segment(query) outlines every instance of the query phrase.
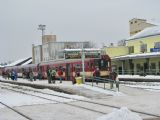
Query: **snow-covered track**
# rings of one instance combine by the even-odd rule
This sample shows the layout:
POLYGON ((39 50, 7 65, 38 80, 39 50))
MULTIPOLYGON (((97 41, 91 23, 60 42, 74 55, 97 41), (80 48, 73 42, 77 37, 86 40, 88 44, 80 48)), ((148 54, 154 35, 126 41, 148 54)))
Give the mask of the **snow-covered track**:
POLYGON ((0 103, 9 109, 13 111, 22 116, 28 120, 33 120, 33 119, 26 115, 15 109, 2 102, 0 102, 0 103))
MULTIPOLYGON (((105 104, 96 102, 94 101, 88 100, 84 100, 73 98, 63 96, 59 95, 52 94, 39 91, 38 90, 28 89, 25 88, 24 91, 27 90, 31 90, 31 91, 43 94, 52 96, 61 97, 67 99, 71 99, 77 101, 84 102, 90 104, 98 105, 100 106, 114 108, 119 109, 122 108, 117 106, 105 104)), ((42 97, 35 95, 31 95, 33 96, 48 100, 56 102, 65 104, 76 107, 80 108, 94 112, 96 112, 102 114, 107 114, 106 112, 95 110, 90 108, 81 106, 73 104, 74 103, 67 103, 61 102, 54 100, 42 97)), ((138 111, 133 109, 130 109, 131 111, 137 113, 153 117, 157 117, 155 118, 159 117, 160 119, 160 115, 153 114, 145 112, 138 111)), ((24 94, 29 94, 21 91, 20 91, 20 92, 24 94)), ((24 89, 20 87, 18 88, 16 89, 24 89)), ((14 91, 16 92, 15 89, 14 91)))

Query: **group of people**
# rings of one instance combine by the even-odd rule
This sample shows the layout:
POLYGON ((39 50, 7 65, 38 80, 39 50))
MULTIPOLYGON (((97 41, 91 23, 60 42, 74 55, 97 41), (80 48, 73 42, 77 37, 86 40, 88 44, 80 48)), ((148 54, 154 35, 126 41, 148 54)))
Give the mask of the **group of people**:
POLYGON ((3 78, 8 79, 12 78, 11 79, 11 80, 15 80, 16 81, 18 76, 17 73, 17 71, 12 69, 11 71, 2 71, 2 74, 3 78))
POLYGON ((59 67, 57 71, 56 72, 56 68, 52 67, 50 68, 48 65, 47 70, 47 76, 48 82, 49 84, 54 83, 55 83, 56 79, 56 75, 58 74, 60 82, 61 83, 62 83, 62 79, 63 73, 62 67, 59 67))

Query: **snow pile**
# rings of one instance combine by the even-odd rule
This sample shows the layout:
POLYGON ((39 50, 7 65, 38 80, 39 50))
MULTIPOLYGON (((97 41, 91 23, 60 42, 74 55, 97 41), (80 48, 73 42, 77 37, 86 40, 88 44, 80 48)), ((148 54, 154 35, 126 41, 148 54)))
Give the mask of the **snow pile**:
POLYGON ((142 120, 142 118, 138 115, 132 112, 125 107, 123 107, 119 110, 114 110, 113 112, 106 115, 100 117, 95 120, 142 120))

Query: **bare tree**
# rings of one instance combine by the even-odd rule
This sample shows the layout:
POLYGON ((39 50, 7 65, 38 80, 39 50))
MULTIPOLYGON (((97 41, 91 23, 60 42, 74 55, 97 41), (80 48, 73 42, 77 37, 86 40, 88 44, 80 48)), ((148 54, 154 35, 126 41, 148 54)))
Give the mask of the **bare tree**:
POLYGON ((126 45, 125 40, 122 40, 118 41, 118 46, 125 46, 126 45))

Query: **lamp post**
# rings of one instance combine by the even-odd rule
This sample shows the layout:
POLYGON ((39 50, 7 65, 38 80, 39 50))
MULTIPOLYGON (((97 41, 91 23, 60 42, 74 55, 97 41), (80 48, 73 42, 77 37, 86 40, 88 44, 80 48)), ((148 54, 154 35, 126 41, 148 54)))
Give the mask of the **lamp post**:
POLYGON ((85 56, 83 42, 82 44, 82 73, 83 83, 85 83, 85 65, 84 64, 85 56))
POLYGON ((44 33, 46 26, 47 25, 43 25, 41 24, 39 25, 38 26, 38 30, 41 30, 42 32, 42 40, 43 42, 43 37, 45 33, 44 33))

